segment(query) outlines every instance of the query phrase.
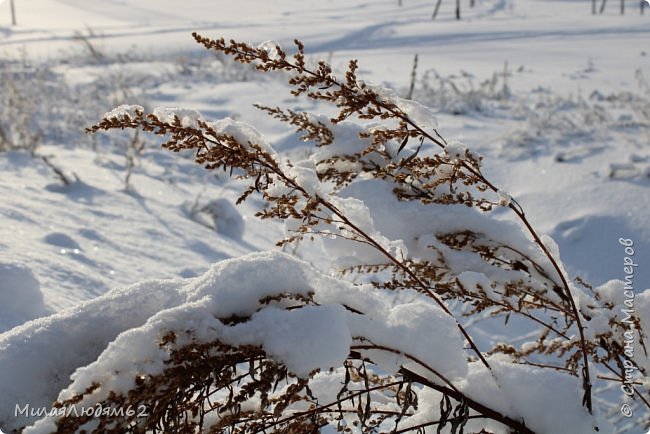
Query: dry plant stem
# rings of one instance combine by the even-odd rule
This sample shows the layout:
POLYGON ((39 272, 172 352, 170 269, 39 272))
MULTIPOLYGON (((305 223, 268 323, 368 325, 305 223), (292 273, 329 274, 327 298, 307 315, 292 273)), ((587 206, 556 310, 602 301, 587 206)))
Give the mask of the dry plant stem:
MULTIPOLYGON (((411 269, 389 252, 373 238, 353 223, 335 206, 321 197, 316 195, 315 197, 320 205, 328 209, 350 228, 367 242, 381 253, 418 283, 428 296, 429 295, 443 310, 443 311, 454 319, 458 328, 469 344, 472 349, 477 355, 483 364, 491 371, 491 367, 465 328, 460 323, 444 303, 411 269)), ((272 166, 262 160, 258 162, 271 170, 288 185, 309 197, 309 194, 305 190, 292 179, 286 176, 278 167, 272 166)))
MULTIPOLYGON (((553 326, 534 316, 522 310, 522 311, 516 312, 523 316, 530 319, 530 320, 539 324, 545 328, 552 331, 559 336, 564 338, 568 341, 570 339, 566 334, 560 331, 553 326)), ((494 303, 503 307, 507 309, 509 307, 504 303, 499 303, 493 300, 494 303)))
MULTIPOLYGON (((442 422, 441 420, 437 420, 416 425, 410 427, 392 431, 390 434, 400 434, 408 432, 425 432, 421 429, 435 425, 441 424, 442 422)), ((466 416, 466 420, 475 419, 485 419, 486 417, 479 415, 466 416)), ((453 418, 453 417, 446 420, 450 422, 457 420, 461 421, 461 418, 453 418)))
MULTIPOLYGON (((580 319, 580 315, 570 290, 569 285, 556 260, 541 240, 541 238, 528 220, 522 208, 515 200, 507 206, 513 211, 524 225, 535 241, 549 260, 560 278, 572 311, 580 336, 583 355, 583 360, 585 367, 585 377, 590 389, 591 387, 589 379, 588 364, 586 341, 584 334, 584 327, 580 319)), ((422 135, 440 147, 444 149, 446 145, 425 131, 404 114, 395 111, 389 107, 384 108, 403 120, 422 135)), ((464 162, 463 166, 471 173, 476 176, 496 194, 501 190, 484 177, 482 173, 464 162)), ((591 397, 589 391, 588 404, 589 411, 591 412, 591 397)), ((345 86, 340 83, 339 86, 345 86)), ((436 130, 436 134, 439 135, 436 130)))
MULTIPOLYGON (((621 381, 621 382, 625 381, 625 379, 624 375, 619 372, 618 372, 613 368, 606 362, 601 363, 615 375, 619 378, 615 381, 621 381)), ((630 385, 637 396, 643 401, 646 406, 646 407, 650 408, 650 403, 646 397, 644 397, 642 393, 638 391, 636 387, 634 387, 634 384, 630 384, 630 385)))
MULTIPOLYGON (((467 340, 471 348, 477 355, 483 364, 491 371, 490 366, 469 334, 466 330, 444 303, 410 268, 391 254, 373 238, 353 223, 336 207, 331 203, 319 196, 314 196, 318 203, 332 212, 343 222, 367 242, 381 253, 418 283, 421 287, 443 310, 447 314, 453 318, 462 334, 467 340)), ((300 192, 306 197, 312 197, 309 193, 293 179, 287 176, 277 165, 273 165, 261 159, 257 159, 257 163, 271 171, 281 179, 287 185, 300 192)), ((199 132, 196 134, 201 134, 201 138, 210 143, 227 148, 227 146, 217 140, 212 139, 199 132)))
POLYGON ((507 426, 514 429, 517 434, 536 434, 530 428, 526 427, 524 423, 503 415, 486 406, 465 397, 465 396, 443 386, 438 385, 419 375, 403 368, 401 371, 405 377, 415 381, 440 392, 460 402, 465 402, 468 406, 486 417, 502 423, 507 426))
POLYGON ((52 163, 47 156, 40 156, 42 160, 48 167, 52 169, 52 170, 65 186, 67 187, 71 185, 70 181, 60 168, 59 168, 52 163))
MULTIPOLYGON (((549 260, 561 280, 563 288, 565 292, 565 296, 568 301, 580 335, 580 341, 583 363, 582 376, 583 374, 583 391, 584 389, 583 404, 591 414, 592 410, 591 382, 589 368, 588 352, 584 330, 584 326, 581 321, 580 314, 573 298, 569 285, 556 260, 542 241, 541 238, 528 220, 522 208, 514 200, 508 206, 515 214, 524 225, 544 254, 549 260)), ((425 131, 411 120, 405 115, 395 111, 388 107, 383 107, 407 123, 425 137, 444 149, 446 145, 425 131)), ((463 162, 463 166, 471 173, 476 176, 495 193, 499 192, 499 189, 485 178, 480 172, 471 166, 463 162)))
POLYGON ((359 391, 359 392, 348 395, 344 399, 340 399, 318 407, 315 409, 295 413, 285 418, 277 420, 273 423, 258 430, 250 432, 253 434, 260 432, 265 432, 273 427, 301 417, 317 413, 324 412, 323 410, 330 408, 355 397, 363 395, 373 391, 380 390, 399 385, 401 381, 380 385, 367 388, 359 391))
MULTIPOLYGON (((569 303, 579 332, 583 363, 583 387, 584 391, 583 404, 591 414, 592 410, 591 383, 589 370, 588 351, 583 325, 569 286, 558 264, 526 217, 520 206, 515 205, 516 201, 507 205, 522 222, 550 262, 562 281, 562 285, 569 303)), ((405 114, 394 108, 377 100, 376 104, 403 121, 422 136, 444 149, 446 144, 437 131, 433 129, 440 139, 434 137, 413 121, 405 114)), ((330 76, 324 77, 305 67, 291 63, 285 60, 285 70, 292 70, 302 72, 314 77, 323 78, 328 86, 334 86, 352 93, 357 93, 353 89, 330 76)), ((428 287, 415 276, 411 270, 383 249, 382 253, 418 282, 428 292, 432 294, 428 287)), ((477 170, 463 161, 463 166, 471 173, 476 176, 495 193, 499 192, 498 188, 490 182, 477 170)), ((468 340, 472 349, 476 352, 483 363, 489 368, 489 365, 462 326, 457 322, 462 333, 468 340)), ((194 38, 208 49, 214 48, 210 43, 209 39, 201 37, 198 33, 193 33, 194 38)), ((238 54, 248 59, 249 54, 240 50, 238 54)), ((434 297, 438 304, 443 305, 441 301, 434 297)), ((451 314, 445 306, 444 311, 451 314)))
MULTIPOLYGON (((583 326, 578 309, 572 296, 570 288, 558 264, 526 217, 520 206, 515 205, 516 201, 507 205, 522 222, 550 262, 560 278, 579 332, 583 363, 583 386, 584 392, 583 403, 591 414, 592 411, 591 382, 589 370, 588 350, 583 326)), ((434 130, 439 139, 434 137, 413 121, 404 113, 378 100, 374 102, 398 118, 402 120, 413 129, 440 147, 444 149, 446 144, 438 132, 434 130)), ((382 253, 418 282, 427 292, 431 294, 438 304, 443 306, 443 304, 428 288, 411 270, 387 252, 381 247, 382 253)), ((471 173, 476 176, 495 193, 499 192, 498 188, 484 177, 479 171, 463 161, 463 166, 471 173)), ((315 72, 304 67, 286 61, 285 69, 303 72, 314 77, 322 77, 315 72)), ((355 91, 345 84, 331 77, 331 76, 324 77, 327 84, 355 94, 355 91)), ((457 322, 461 331, 484 364, 489 368, 489 365, 462 326, 457 322)), ((211 48, 206 39, 193 32, 194 38, 209 49, 211 48)), ((452 314, 446 307, 442 307, 447 313, 452 314)), ((247 53, 239 51, 241 55, 246 57, 247 53)))
MULTIPOLYGON (((588 353, 584 331, 584 326, 581 321, 580 314, 573 298, 569 285, 556 260, 542 241, 541 238, 528 220, 521 206, 514 199, 508 206, 515 214, 524 225, 544 254, 549 260, 561 280, 565 295, 570 305, 579 333, 580 337, 583 362, 583 386, 585 394, 583 398, 583 403, 591 413, 592 412, 591 383, 589 369, 588 353)), ((388 107, 383 107, 407 123, 425 137, 440 147, 444 149, 446 145, 432 136, 406 116, 405 114, 397 112, 388 107)), ((471 166, 463 162, 463 166, 471 173, 476 176, 495 193, 498 193, 500 189, 486 179, 481 172, 471 166)), ((438 132, 435 133, 439 136, 438 132)))
POLYGON ((462 394, 451 382, 436 370, 431 367, 416 357, 409 354, 394 349, 386 346, 374 344, 357 344, 350 347, 352 351, 357 350, 379 350, 403 356, 407 358, 416 363, 439 378, 445 383, 453 390, 459 394, 462 394))
MULTIPOLYGON (((577 308, 573 302, 569 286, 560 269, 556 261, 545 246, 537 233, 528 221, 521 207, 514 201, 508 207, 516 214, 528 230, 549 260, 561 279, 567 296, 571 303, 573 312, 579 329, 581 330, 581 337, 584 342, 584 334, 582 331, 582 326, 577 308)), ((442 149, 446 149, 446 143, 436 129, 432 129, 439 138, 434 137, 417 124, 401 111, 379 100, 373 102, 396 117, 403 121, 422 136, 434 143, 442 149)), ((337 87, 350 93, 358 93, 353 89, 330 76, 325 77, 305 67, 302 67, 285 60, 283 64, 285 70, 291 70, 303 72, 316 78, 322 78, 328 86, 337 87)), ((463 162, 463 167, 487 186, 494 192, 497 193, 501 190, 484 177, 482 173, 467 163, 463 162)), ((214 48, 210 43, 209 39, 203 37, 196 33, 193 33, 194 38, 208 49, 214 48)), ((243 51, 238 51, 237 54, 246 58, 249 54, 243 51)))
MULTIPOLYGON (((368 244, 372 246, 385 256, 392 262, 406 273, 419 284, 424 291, 442 308, 445 313, 454 318, 457 326, 464 337, 465 337, 473 351, 477 354, 484 366, 494 375, 489 364, 480 351, 467 331, 457 320, 453 314, 444 303, 411 269, 389 252, 372 237, 349 220, 346 215, 330 202, 317 195, 315 197, 319 204, 329 210, 341 220, 345 224, 361 237, 368 244)), ((258 158, 257 163, 265 167, 281 179, 285 184, 309 197, 309 193, 293 179, 287 176, 277 165, 270 164, 258 158)), ((463 394, 454 387, 452 383, 447 380, 440 374, 420 361, 411 356, 410 358, 429 370, 439 377, 455 391, 455 396, 463 397, 463 394)), ((221 146, 225 146, 224 144, 203 135, 202 138, 206 141, 221 146)), ((382 349, 375 346, 373 347, 377 349, 382 349)), ((491 410, 495 415, 497 413, 491 410)), ((505 416, 501 416, 501 420, 505 416)))
POLYGON ((558 371, 567 372, 572 375, 573 375, 573 373, 571 369, 560 366, 555 366, 546 364, 536 363, 528 361, 524 361, 521 363, 528 365, 543 368, 549 369, 553 369, 558 371))
POLYGON ((442 308, 444 312, 456 320, 456 324, 462 334, 468 342, 470 346, 480 359, 484 366, 491 371, 491 367, 478 348, 469 334, 439 297, 407 266, 396 258, 375 240, 355 225, 339 210, 335 206, 319 197, 318 199, 321 204, 335 214, 357 233, 370 243, 374 247, 392 262, 401 269, 419 285, 425 292, 429 296, 442 308))
MULTIPOLYGON (((454 399, 460 403, 465 403, 470 408, 481 414, 472 418, 485 418, 494 420, 512 428, 516 433, 535 434, 520 421, 515 420, 477 402, 466 396, 451 383, 435 370, 412 355, 406 354, 394 349, 380 345, 370 344, 368 345, 352 345, 350 358, 364 360, 364 357, 356 350, 379 350, 401 355, 413 361, 443 380, 449 387, 444 386, 437 384, 426 378, 404 367, 400 368, 400 372, 405 378, 437 391, 454 399)), ((439 421, 426 422, 426 426, 437 424, 439 421)), ((402 430, 397 432, 405 432, 408 430, 402 430)), ((328 407, 336 403, 325 406, 328 407)))
POLYGON ((583 364, 582 375, 583 373, 583 387, 584 391, 583 404, 592 414, 592 401, 591 390, 592 386, 590 377, 588 355, 586 340, 583 326, 577 306, 570 290, 569 285, 556 260, 541 240, 541 239, 528 220, 520 206, 510 203, 509 207, 520 219, 553 266, 561 280, 574 315, 574 318, 579 332, 582 352, 583 364))
POLYGON ((373 344, 366 345, 355 345, 351 346, 351 350, 379 350, 401 355, 416 363, 431 372, 446 383, 449 387, 439 385, 416 373, 404 367, 400 368, 400 371, 404 377, 409 379, 414 380, 423 385, 438 391, 454 399, 459 402, 464 402, 471 408, 488 418, 499 422, 514 429, 518 433, 534 434, 534 432, 526 427, 522 422, 513 419, 479 403, 469 398, 459 390, 448 380, 438 372, 417 358, 409 354, 404 353, 389 347, 373 344))

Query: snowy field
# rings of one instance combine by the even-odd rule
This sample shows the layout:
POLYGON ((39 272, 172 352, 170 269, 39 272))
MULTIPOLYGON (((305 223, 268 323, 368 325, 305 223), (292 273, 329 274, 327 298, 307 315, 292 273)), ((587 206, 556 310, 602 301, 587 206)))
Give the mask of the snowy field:
MULTIPOLYGON (((14 143, 0 157, 0 428, 7 432, 35 421, 13 418, 15 403, 33 399, 31 406, 48 406, 69 383, 73 370, 96 362, 88 372, 112 369, 110 357, 98 357, 112 340, 118 348, 131 348, 118 334, 136 328, 165 309, 194 306, 183 314, 205 315, 212 305, 196 305, 205 279, 226 279, 216 292, 265 281, 240 260, 227 267, 213 263, 261 251, 292 251, 312 264, 294 276, 284 255, 265 253, 248 258, 271 275, 282 274, 271 286, 292 285, 322 287, 337 259, 322 245, 276 248, 286 229, 281 222, 255 218, 264 200, 254 197, 240 206, 234 206, 244 187, 221 172, 205 172, 190 156, 161 150, 158 138, 131 131, 86 135, 84 129, 121 104, 180 107, 198 110, 209 121, 228 117, 255 125, 282 158, 304 158, 309 150, 291 131, 252 105, 256 103, 310 111, 328 110, 312 100, 291 98, 282 73, 263 74, 205 50, 194 42, 191 32, 258 44, 271 39, 290 49, 296 37, 305 44, 307 61, 326 59, 338 75, 344 75, 349 59, 359 59, 359 79, 395 89, 400 96, 408 95, 417 54, 413 98, 434 110, 442 138, 460 141, 483 156, 484 175, 519 202, 533 226, 556 242, 569 279, 578 277, 596 287, 624 276, 625 251, 618 239, 633 240, 636 297, 650 286, 650 9, 641 16, 638 1, 629 1, 622 16, 619 2, 608 2, 603 14, 592 15, 589 0, 477 0, 473 8, 463 1, 461 21, 454 19, 454 2, 443 0, 436 21, 430 20, 436 1, 421 0, 385 1, 301 0, 224 2, 192 0, 183 3, 166 0, 14 0, 17 24, 12 26, 9 1, 0 2, 0 145, 14 143)), ((619 432, 644 433, 650 420, 647 408, 640 407, 631 422, 612 412, 603 416, 619 432)), ((307 320, 292 318, 289 323, 319 329, 341 318, 342 312, 324 307, 307 320)), ((427 319, 414 307, 412 334, 436 325, 453 341, 448 322, 427 319)), ((268 325, 261 316, 248 330, 280 355, 287 351, 282 342, 269 342, 261 335, 268 325)), ((568 424, 565 433, 584 428, 579 420, 550 423, 541 417, 536 426, 547 430, 568 424)), ((349 329, 323 329, 322 334, 334 338, 381 325, 356 324, 349 329)), ((468 326, 481 343, 501 338, 480 324, 468 326)), ((319 298, 338 301, 344 291, 355 291, 342 285, 316 294, 319 298)), ((382 211, 383 197, 364 192, 370 205, 382 211)), ((638 301, 637 312, 648 323, 650 303, 638 301)), ((324 363, 301 359, 294 362, 294 371, 324 363)), ((81 369, 68 396, 87 382, 81 369)), ((460 349, 441 362, 451 372, 460 349)), ((512 219, 506 209, 491 211, 498 221, 512 219)), ((286 339, 302 344, 289 328, 286 339)), ((239 312, 235 302, 222 312, 239 312)), ((330 356, 348 350, 330 347, 330 356)), ((35 432, 48 432, 47 420, 35 432)), ((615 391, 606 399, 623 399, 615 391)), ((259 289, 259 298, 274 293, 259 289)), ((540 399, 540 405, 558 405, 540 399)))

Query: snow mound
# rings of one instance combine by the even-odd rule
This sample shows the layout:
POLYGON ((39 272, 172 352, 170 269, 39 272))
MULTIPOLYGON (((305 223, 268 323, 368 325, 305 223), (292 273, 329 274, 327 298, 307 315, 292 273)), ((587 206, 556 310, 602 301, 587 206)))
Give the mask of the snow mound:
POLYGON ((30 268, 22 264, 6 263, 0 263, 0 331, 5 330, 29 320, 48 313, 43 300, 43 295, 40 289, 40 285, 30 268))
MULTIPOLYGON (((304 378, 314 371, 340 367, 348 356, 354 337, 363 336, 400 352, 413 355, 453 379, 461 379, 467 374, 466 353, 454 320, 425 297, 396 306, 391 292, 351 284, 325 275, 304 262, 281 252, 263 252, 216 263, 206 274, 194 279, 146 282, 110 293, 72 309, 26 324, 0 336, 0 371, 7 374, 0 377, 0 427, 10 430, 37 422, 22 415, 14 417, 15 405, 46 406, 56 399, 65 400, 82 393, 95 383, 102 385, 79 404, 91 407, 106 398, 110 392, 125 393, 133 387, 136 375, 155 375, 162 372, 169 354, 158 344, 169 331, 177 333, 176 345, 180 347, 195 340, 206 342, 217 340, 234 346, 253 345, 263 348, 269 356, 283 363, 295 374, 304 378), (262 302, 264 298, 287 294, 313 297, 314 304, 287 310, 282 301, 262 302), (423 336, 432 330, 437 330, 431 346, 419 346, 407 336, 423 336), (248 320, 232 324, 227 320, 234 316, 248 320), (445 352, 434 349, 444 344, 445 352)), ((52 431, 56 418, 46 416, 25 432, 38 433, 52 431)), ((403 361, 391 367, 397 369, 403 361)))
POLYGON ((80 245, 71 237, 63 233, 54 232, 50 233, 43 238, 44 242, 61 248, 68 249, 75 251, 80 251, 81 249, 80 245))
POLYGON ((193 218, 200 223, 213 229, 217 232, 230 238, 239 240, 243 237, 245 230, 245 221, 241 214, 233 204, 229 200, 221 198, 209 202, 193 212, 191 212, 193 218))
MULTIPOLYGON (((47 406, 54 400, 64 401, 83 394, 78 406, 91 407, 99 404, 112 393, 125 394, 134 388, 137 376, 154 376, 166 370, 170 352, 159 343, 171 332, 175 335, 174 345, 179 348, 195 343, 221 342, 233 346, 257 346, 297 375, 304 378, 319 370, 312 386, 317 395, 330 395, 335 384, 340 384, 341 367, 348 356, 354 343, 371 342, 378 345, 365 354, 389 374, 404 366, 435 382, 440 380, 430 372, 439 372, 472 399, 491 405, 510 417, 521 419, 540 432, 560 432, 569 426, 572 433, 592 432, 596 421, 579 404, 580 386, 574 378, 555 371, 539 371, 492 358, 492 374, 476 363, 467 364, 468 356, 454 319, 445 313, 429 298, 415 294, 406 301, 397 301, 392 292, 367 285, 355 285, 323 274, 302 260, 277 251, 252 254, 219 262, 199 278, 145 282, 111 292, 77 307, 31 322, 0 335, 0 427, 5 430, 14 430, 32 424, 24 433, 49 433, 56 429, 56 413, 39 418, 21 414, 14 416, 16 408, 47 406), (280 294, 312 301, 298 306, 280 294), (418 365, 431 367, 431 371, 418 369, 418 365), (382 354, 380 347, 394 349, 382 354), (542 414, 538 408, 553 408, 542 414), (91 385, 100 385, 90 393, 91 385), (531 399, 530 390, 537 391, 531 399)), ((413 419, 432 416, 436 406, 427 402, 413 419)), ((463 276, 476 279, 483 276, 463 276)))
MULTIPOLYGON (((59 391, 69 383, 69 378, 76 368, 92 362, 114 338, 124 331, 142 325, 148 317, 164 308, 179 304, 180 298, 173 289, 180 285, 175 281, 149 281, 123 290, 117 289, 100 297, 47 317, 37 319, 0 334, 0 391, 0 427, 8 432, 25 425, 29 419, 18 419, 14 417, 15 410, 29 404, 32 408, 48 407, 55 399, 59 391)), ((3 276, 12 275, 5 272, 3 276)), ((30 306, 30 302, 23 305, 30 306)))
POLYGON ((517 419, 521 418, 525 420, 528 427, 538 433, 546 433, 569 432, 575 434, 601 432, 614 432, 614 428, 606 421, 599 418, 594 419, 581 404, 581 389, 578 379, 552 370, 542 371, 523 365, 518 365, 498 360, 498 356, 489 359, 493 373, 488 372, 486 368, 478 363, 470 364, 470 372, 463 384, 463 391, 483 402, 489 402, 492 407, 517 419))

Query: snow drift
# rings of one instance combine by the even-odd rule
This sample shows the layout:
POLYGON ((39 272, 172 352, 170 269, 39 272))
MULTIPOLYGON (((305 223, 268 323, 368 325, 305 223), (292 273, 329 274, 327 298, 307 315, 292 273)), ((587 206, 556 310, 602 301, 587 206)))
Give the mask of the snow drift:
MULTIPOLYGON (((393 293, 364 285, 357 286, 326 276, 300 260, 279 252, 263 252, 217 263, 201 277, 182 280, 151 281, 116 290, 73 309, 31 322, 0 335, 0 371, 4 373, 0 380, 0 428, 10 430, 33 424, 25 433, 46 433, 56 429, 56 417, 14 417, 16 406, 49 406, 54 399, 62 401, 83 393, 93 384, 100 385, 78 404, 90 407, 102 401, 111 392, 126 393, 133 387, 136 376, 155 375, 163 370, 168 355, 158 343, 170 331, 177 332, 180 340, 191 338, 205 343, 217 339, 232 345, 259 345, 270 357, 285 364, 292 372, 303 378, 320 369, 319 380, 312 384, 317 395, 340 385, 341 377, 327 368, 339 368, 348 356, 351 344, 361 336, 419 359, 452 380, 456 386, 478 401, 489 403, 513 418, 524 418, 531 428, 539 432, 591 432, 594 421, 578 403, 579 387, 576 378, 554 372, 538 372, 503 361, 492 360, 496 376, 491 375, 479 364, 466 362, 467 354, 454 320, 426 297, 414 295, 407 301, 399 301, 393 293), (306 296, 313 293, 314 304, 290 311, 281 303, 260 303, 262 299, 282 293, 306 296), (560 409, 572 417, 549 417, 539 414, 539 405, 560 409), (228 325, 224 319, 234 315, 251 319, 228 325), (529 400, 530 387, 536 387, 536 399, 529 400)), ((404 356, 376 357, 383 369, 392 371, 413 363, 404 356)), ((439 403, 425 399, 414 419, 435 415, 439 403)))

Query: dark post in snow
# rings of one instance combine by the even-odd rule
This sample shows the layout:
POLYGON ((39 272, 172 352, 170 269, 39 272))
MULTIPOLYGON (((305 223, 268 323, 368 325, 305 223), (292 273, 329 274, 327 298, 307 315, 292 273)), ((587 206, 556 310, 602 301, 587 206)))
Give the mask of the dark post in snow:
POLYGON ((406 99, 410 99, 409 100, 413 98, 414 89, 417 76, 418 54, 415 54, 414 58, 412 71, 411 74, 411 79, 410 86, 408 92, 406 96, 406 99))
POLYGON ((592 0, 592 14, 596 15, 596 0, 592 0))
POLYGON ((640 14, 643 15, 644 13, 644 11, 646 4, 645 0, 641 0, 640 9, 640 14))
MULTIPOLYGON (((461 5, 460 0, 456 0, 456 8, 455 12, 457 21, 461 19, 461 5)), ((432 16, 432 18, 434 21, 436 17, 442 0, 437 0, 432 16)), ((473 7, 475 6, 475 0, 470 0, 470 6, 473 7)))
POLYGON ((12 18, 12 25, 16 25, 15 9, 14 5, 14 1, 12 0, 10 0, 10 6, 12 18))
MULTIPOLYGON (((625 11, 625 0, 620 0, 620 11, 621 15, 624 15, 625 11)), ((603 15, 605 7, 606 3, 606 0, 602 0, 600 9, 599 13, 603 15)), ((592 13, 595 13, 595 0, 592 0, 592 13)), ((643 8, 643 6, 644 0, 641 3, 643 8)), ((643 10, 640 12, 643 13, 643 10)))
POLYGON ((434 9, 432 16, 432 20, 435 20, 436 17, 442 0, 437 0, 437 2, 434 9))

